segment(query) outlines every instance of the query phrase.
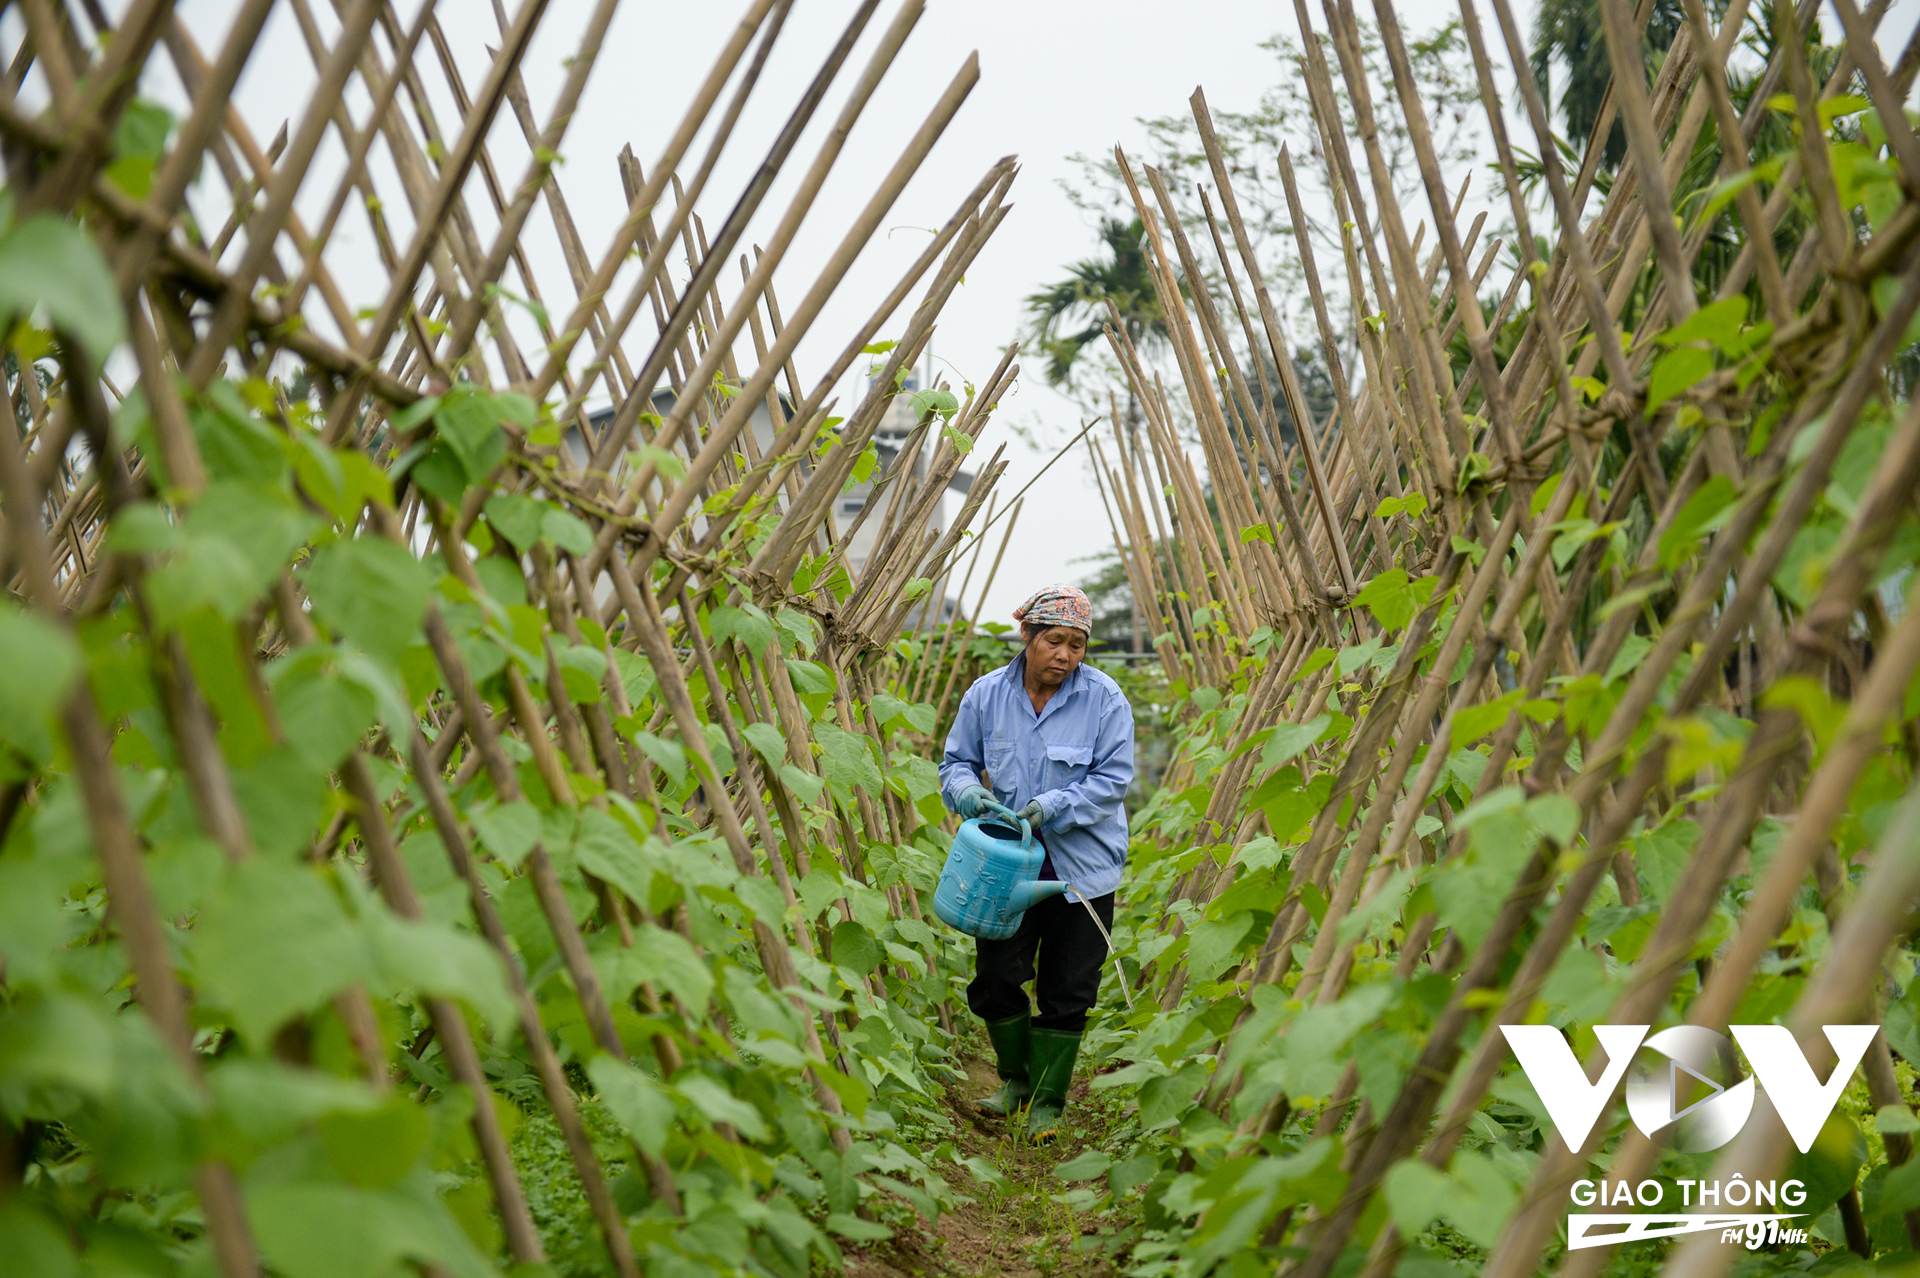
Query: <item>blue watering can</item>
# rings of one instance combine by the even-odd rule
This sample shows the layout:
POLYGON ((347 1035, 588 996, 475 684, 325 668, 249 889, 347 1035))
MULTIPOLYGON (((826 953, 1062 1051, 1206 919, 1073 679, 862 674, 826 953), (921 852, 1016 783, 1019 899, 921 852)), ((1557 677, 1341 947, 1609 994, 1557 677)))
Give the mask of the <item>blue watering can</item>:
POLYGON ((985 939, 1008 939, 1016 933, 1025 912, 1042 900, 1066 892, 1067 882, 1037 879, 1046 855, 1044 847, 1033 840, 1030 824, 999 803, 986 804, 1007 820, 978 817, 963 822, 953 841, 934 896, 934 910, 941 919, 962 932, 985 939))

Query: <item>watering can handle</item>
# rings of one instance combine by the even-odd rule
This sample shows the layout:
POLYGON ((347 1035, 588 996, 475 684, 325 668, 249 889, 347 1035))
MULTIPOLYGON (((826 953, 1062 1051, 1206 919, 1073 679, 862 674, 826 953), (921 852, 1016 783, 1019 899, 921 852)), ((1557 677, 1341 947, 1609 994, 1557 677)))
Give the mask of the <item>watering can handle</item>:
POLYGON ((1021 842, 1023 847, 1031 844, 1031 828, 1028 822, 1011 809, 993 800, 984 800, 982 806, 990 808, 1005 815, 1008 819, 1018 824, 1021 832, 1021 842))

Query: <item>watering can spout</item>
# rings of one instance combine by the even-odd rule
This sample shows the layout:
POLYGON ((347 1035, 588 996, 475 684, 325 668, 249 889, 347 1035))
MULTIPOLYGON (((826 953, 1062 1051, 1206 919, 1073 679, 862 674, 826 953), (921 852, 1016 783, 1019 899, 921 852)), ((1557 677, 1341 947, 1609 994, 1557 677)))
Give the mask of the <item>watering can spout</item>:
POLYGON ((1010 904, 1015 911, 1024 912, 1045 899, 1065 893, 1068 886, 1065 882, 1057 880, 1030 880, 1015 884, 1010 904))

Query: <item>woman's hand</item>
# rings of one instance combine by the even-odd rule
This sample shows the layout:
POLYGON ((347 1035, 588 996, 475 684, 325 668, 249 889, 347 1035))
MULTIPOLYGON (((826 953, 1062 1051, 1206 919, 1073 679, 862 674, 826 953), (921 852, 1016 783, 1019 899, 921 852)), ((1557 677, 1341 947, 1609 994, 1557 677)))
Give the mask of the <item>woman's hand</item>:
POLYGON ((984 786, 972 785, 963 790, 956 802, 956 810, 963 819, 973 819, 980 816, 985 804, 993 801, 993 793, 984 786))
POLYGON ((1045 818, 1042 806, 1037 798, 1032 800, 1017 814, 1019 818, 1027 822, 1034 829, 1039 829, 1043 823, 1045 818))

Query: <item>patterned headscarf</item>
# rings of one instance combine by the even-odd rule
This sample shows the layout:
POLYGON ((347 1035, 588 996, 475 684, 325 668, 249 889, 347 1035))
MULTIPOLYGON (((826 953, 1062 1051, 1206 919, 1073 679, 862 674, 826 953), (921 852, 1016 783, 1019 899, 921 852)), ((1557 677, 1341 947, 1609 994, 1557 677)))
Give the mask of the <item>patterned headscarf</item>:
POLYGON ((1091 623, 1091 607, 1087 595, 1079 589, 1071 586, 1049 586, 1038 591, 1012 613, 1013 619, 1042 629, 1052 626, 1065 626, 1077 629, 1090 635, 1091 623))

